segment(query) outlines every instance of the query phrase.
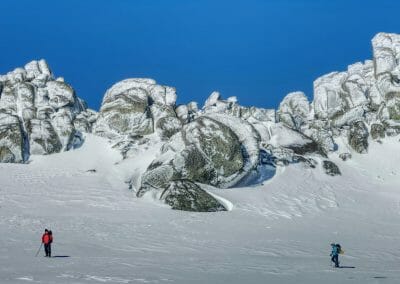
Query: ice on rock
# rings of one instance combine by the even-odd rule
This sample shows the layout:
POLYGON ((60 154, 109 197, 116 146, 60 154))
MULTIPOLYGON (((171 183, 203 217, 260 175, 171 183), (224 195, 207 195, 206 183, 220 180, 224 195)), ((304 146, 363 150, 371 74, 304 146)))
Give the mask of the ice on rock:
POLYGON ((375 75, 377 82, 377 88, 384 99, 389 99, 400 96, 400 35, 396 34, 378 33, 372 40, 374 64, 375 68, 375 75))
POLYGON ((55 109, 58 109, 65 106, 74 104, 75 100, 75 96, 74 91, 69 85, 63 82, 55 81, 50 81, 46 83, 46 88, 49 99, 49 105, 55 109))
POLYGON ((74 126, 75 119, 79 116, 80 124, 86 124, 86 130, 90 129, 94 121, 80 114, 86 112, 86 105, 76 96, 72 87, 60 80, 55 81, 46 60, 28 62, 24 68, 18 68, 0 77, 1 84, 0 93, 0 112, 11 117, 13 122, 8 125, 3 119, 0 123, 0 127, 13 138, 0 137, 0 144, 3 145, 2 152, 4 157, 1 161, 16 162, 23 162, 27 160, 30 154, 49 154, 76 147, 83 141, 80 133, 74 126))
POLYGON ((249 123, 239 118, 233 117, 226 115, 216 113, 212 115, 208 115, 208 117, 221 123, 230 128, 236 135, 238 139, 242 146, 242 150, 246 153, 247 158, 245 159, 245 163, 246 163, 243 167, 244 172, 243 172, 242 176, 246 175, 250 170, 255 168, 259 161, 260 148, 259 143, 260 145, 261 138, 259 134, 253 126, 249 123))
POLYGON ((24 147, 24 136, 21 125, 17 116, 0 112, 0 162, 7 163, 16 163, 24 161, 24 155, 23 151, 24 147))
POLYGON ((127 141, 134 137, 140 137, 152 134, 156 132, 160 139, 167 139, 180 130, 181 126, 180 118, 183 118, 185 111, 180 110, 179 114, 175 113, 176 92, 175 88, 156 84, 156 80, 148 79, 133 78, 124 80, 113 85, 106 93, 96 122, 94 128, 94 132, 99 135, 107 137, 115 141, 127 141))
POLYGON ((191 102, 186 105, 180 105, 176 107, 175 111, 177 116, 181 121, 181 122, 185 124, 194 120, 199 114, 198 104, 195 102, 191 102))
POLYGON ((385 138, 385 126, 381 124, 377 123, 375 123, 371 125, 371 127, 370 131, 372 139, 376 140, 379 139, 385 138))
POLYGON ((204 108, 208 108, 211 107, 216 106, 217 102, 220 100, 221 96, 219 92, 215 91, 211 93, 211 94, 205 102, 204 107, 204 108))
POLYGON ((27 74, 27 78, 28 80, 32 80, 38 76, 42 73, 40 70, 38 61, 32 61, 28 63, 27 63, 24 68, 26 70, 27 74))
POLYGON ((341 96, 343 92, 342 85, 346 78, 347 73, 343 72, 333 72, 317 79, 314 83, 314 99, 313 104, 316 117, 324 119, 328 118, 332 118, 337 115, 342 113, 345 106, 341 96))
POLYGON ((280 104, 278 112, 279 114, 279 120, 288 126, 295 129, 299 130, 301 126, 305 123, 310 115, 310 104, 307 98, 303 92, 294 92, 288 94, 283 100, 280 104))
POLYGON ((188 122, 189 115, 189 111, 187 105, 179 105, 175 110, 178 118, 183 122, 186 123, 188 122))
POLYGON ((91 133, 92 131, 92 125, 96 122, 97 118, 97 114, 98 115, 96 111, 90 109, 86 109, 86 110, 81 112, 76 116, 74 121, 73 122, 75 129, 76 129, 81 132, 91 133))
POLYGON ((175 88, 158 84, 152 79, 133 78, 118 82, 106 91, 99 114, 88 109, 85 103, 77 97, 73 89, 61 78, 55 79, 45 60, 33 61, 0 77, 0 161, 22 162, 29 153, 47 154, 76 147, 83 142, 80 132, 89 132, 109 138, 114 147, 119 149, 124 159, 153 147, 159 150, 142 169, 136 171, 131 180, 139 196, 150 190, 158 190, 158 193, 169 188, 175 199, 192 195, 183 184, 172 182, 186 180, 190 183, 202 183, 222 188, 237 185, 251 172, 259 168, 263 160, 267 160, 272 167, 302 162, 314 169, 318 160, 327 174, 336 174, 340 171, 328 160, 332 152, 352 149, 359 153, 367 153, 370 130, 372 140, 400 134, 400 35, 380 33, 372 39, 373 59, 349 65, 347 70, 326 74, 315 80, 313 99, 311 104, 303 92, 294 92, 287 95, 280 104, 278 110, 241 106, 236 97, 223 98, 219 92, 212 92, 201 109, 193 102, 176 106, 177 97, 175 88))
MULTIPOLYGON (((166 183, 173 179, 187 179, 191 181, 222 187, 227 187, 235 185, 249 170, 254 161, 252 156, 259 149, 245 148, 234 131, 228 126, 221 122, 215 118, 201 116, 190 123, 185 125, 180 132, 176 134, 171 138, 170 142, 163 146, 163 153, 155 160, 152 163, 142 177, 142 186, 138 193, 139 197, 147 191, 154 188, 164 189, 166 183), (146 184, 152 184, 151 188, 146 184)), ((247 138, 241 137, 243 140, 247 138)))
POLYGON ((339 116, 334 120, 333 121, 333 125, 337 127, 341 127, 345 125, 349 126, 353 124, 354 122, 359 120, 363 118, 365 114, 365 111, 363 107, 355 107, 357 108, 353 108, 339 116))
POLYGON ((166 140, 173 136, 176 133, 180 131, 182 127, 182 123, 181 122, 177 117, 173 116, 166 116, 157 120, 155 127, 157 132, 159 136, 162 140, 166 140))
MULTIPOLYGON (((144 135, 153 133, 153 122, 150 114, 148 96, 145 89, 136 87, 140 84, 134 81, 130 89, 127 84, 123 84, 124 88, 120 87, 112 87, 112 89, 108 90, 103 100, 102 106, 100 110, 98 118, 94 127, 95 133, 110 138, 127 135, 144 135), (122 93, 115 93, 116 89, 118 91, 122 91, 122 93)), ((145 83, 141 83, 142 86, 145 83)))
POLYGON ((50 77, 52 76, 52 72, 51 72, 49 67, 47 63, 44 59, 42 59, 38 61, 38 65, 41 73, 50 77))
POLYGON ((349 144, 356 152, 361 153, 366 153, 368 149, 368 139, 369 133, 367 128, 364 122, 363 121, 359 121, 354 123, 351 127, 350 132, 348 138, 349 144))
POLYGON ((63 146, 60 141, 57 134, 54 129, 50 121, 46 120, 33 119, 29 122, 28 131, 30 139, 30 154, 40 155, 47 154, 56 153, 61 151, 63 146))

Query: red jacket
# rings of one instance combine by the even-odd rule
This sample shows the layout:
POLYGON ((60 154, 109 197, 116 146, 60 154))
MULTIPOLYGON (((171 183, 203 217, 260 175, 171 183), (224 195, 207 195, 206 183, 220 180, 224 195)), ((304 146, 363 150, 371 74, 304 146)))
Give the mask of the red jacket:
POLYGON ((52 236, 47 233, 45 233, 44 235, 43 233, 42 239, 42 243, 47 244, 51 243, 52 241, 52 236))

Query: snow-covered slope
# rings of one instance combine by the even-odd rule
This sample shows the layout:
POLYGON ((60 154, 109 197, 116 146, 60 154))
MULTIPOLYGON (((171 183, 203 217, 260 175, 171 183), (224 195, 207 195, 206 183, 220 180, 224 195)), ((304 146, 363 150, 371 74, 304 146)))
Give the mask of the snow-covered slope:
POLYGON ((302 92, 289 93, 276 110, 240 106, 235 96, 224 100, 218 92, 213 92, 200 109, 195 102, 177 106, 175 88, 159 85, 152 79, 127 79, 113 85, 106 93, 99 113, 89 110, 62 78, 54 78, 45 60, 35 61, 0 77, 0 163, 0 270, 0 283, 13 283, 250 283, 399 283, 400 199, 400 141, 400 35, 380 33, 372 39, 373 59, 350 65, 347 71, 330 73, 315 80, 312 103, 302 92), (42 231, 47 227, 53 230, 55 238, 53 259, 35 257, 42 231), (345 251, 341 261, 343 269, 336 270, 329 267, 330 242, 340 242, 345 251), (170 210, 170 206, 176 209, 209 212, 201 213, 170 210))
POLYGON ((136 198, 134 193, 126 189, 125 181, 129 180, 132 168, 146 168, 156 154, 157 150, 149 149, 140 154, 141 159, 122 159, 119 151, 112 149, 105 139, 86 134, 84 146, 74 151, 45 156, 32 156, 30 164, 0 164, 0 279, 2 283, 308 283, 399 283, 400 239, 400 191, 399 142, 397 138, 388 138, 383 144, 371 142, 368 155, 353 153, 353 159, 344 162, 335 153, 330 157, 342 170, 342 176, 330 177, 318 169, 307 168, 302 164, 292 164, 286 167, 278 167, 274 178, 257 187, 226 189, 206 188, 232 211, 213 213, 192 213, 170 210, 165 205, 150 198, 136 198), (52 228, 54 235, 53 258, 35 257, 44 228, 52 228), (340 242, 345 251, 340 264, 353 268, 333 269, 329 263, 330 242, 340 242))

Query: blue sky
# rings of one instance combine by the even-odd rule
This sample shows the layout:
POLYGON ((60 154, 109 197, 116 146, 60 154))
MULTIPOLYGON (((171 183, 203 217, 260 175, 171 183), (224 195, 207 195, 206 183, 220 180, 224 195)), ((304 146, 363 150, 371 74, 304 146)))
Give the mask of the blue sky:
POLYGON ((134 77, 148 77, 156 79, 159 83, 176 87, 178 94, 178 103, 185 103, 194 100, 202 104, 213 90, 219 90, 224 97, 237 96, 241 104, 265 107, 277 107, 282 98, 290 91, 303 90, 311 99, 313 81, 319 76, 332 71, 345 69, 349 64, 372 58, 370 41, 374 34, 381 31, 400 33, 400 1, 314 0, 229 1, 193 0, 125 0, 102 1, 76 0, 54 1, 2 0, 0 18, 0 75, 5 73, 34 59, 46 58, 56 76, 62 76, 73 86, 80 97, 86 100, 91 108, 98 109, 105 90, 119 80, 134 77))

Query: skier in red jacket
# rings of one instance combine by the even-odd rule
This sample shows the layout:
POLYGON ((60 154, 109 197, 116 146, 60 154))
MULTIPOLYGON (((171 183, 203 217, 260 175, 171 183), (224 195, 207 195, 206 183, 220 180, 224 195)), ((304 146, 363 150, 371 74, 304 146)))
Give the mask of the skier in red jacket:
POLYGON ((44 244, 45 254, 46 252, 46 257, 51 257, 51 244, 53 240, 52 233, 52 232, 46 229, 45 228, 45 232, 42 236, 42 243, 44 244))

